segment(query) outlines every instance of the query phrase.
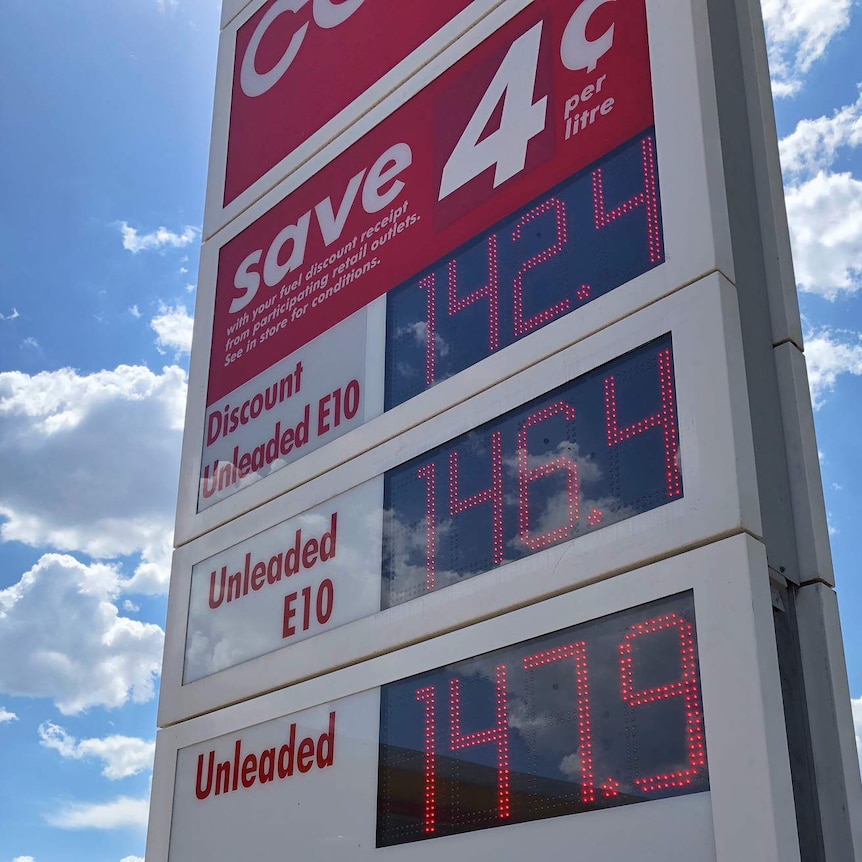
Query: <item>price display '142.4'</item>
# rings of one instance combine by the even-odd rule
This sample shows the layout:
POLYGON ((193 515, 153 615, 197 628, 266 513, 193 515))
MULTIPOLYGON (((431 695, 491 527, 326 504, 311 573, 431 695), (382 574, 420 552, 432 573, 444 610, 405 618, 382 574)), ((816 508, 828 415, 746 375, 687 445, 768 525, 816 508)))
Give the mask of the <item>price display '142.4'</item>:
POLYGON ((650 133, 636 138, 586 171, 570 178, 549 193, 523 207, 413 279, 390 292, 387 303, 385 407, 389 409, 582 306, 664 261, 654 136, 650 133))

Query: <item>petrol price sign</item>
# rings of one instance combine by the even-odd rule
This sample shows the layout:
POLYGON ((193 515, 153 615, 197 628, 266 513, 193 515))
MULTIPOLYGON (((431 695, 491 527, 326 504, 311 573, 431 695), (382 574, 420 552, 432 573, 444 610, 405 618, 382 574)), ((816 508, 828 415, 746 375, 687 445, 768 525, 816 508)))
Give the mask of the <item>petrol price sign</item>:
POLYGON ((694 862, 856 858, 853 795, 860 796, 817 465, 768 100, 765 44, 750 0, 455 0, 387 5, 381 0, 254 0, 228 8, 216 89, 232 99, 216 120, 190 379, 165 655, 148 860, 161 862, 295 856, 330 860, 434 862, 446 850, 457 858, 513 862, 533 853, 663 862, 684 852, 694 862))

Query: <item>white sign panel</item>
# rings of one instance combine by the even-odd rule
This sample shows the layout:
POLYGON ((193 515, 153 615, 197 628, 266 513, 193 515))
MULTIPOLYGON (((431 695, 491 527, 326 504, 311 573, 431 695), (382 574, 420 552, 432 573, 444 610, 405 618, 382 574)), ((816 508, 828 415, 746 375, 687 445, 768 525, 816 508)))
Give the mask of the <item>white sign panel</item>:
POLYGON ((192 566, 183 683, 188 683, 379 611, 382 525, 382 478, 366 483, 192 566))
MULTIPOLYGON (((360 311, 288 357, 273 365, 209 407, 206 413, 198 505, 203 510, 361 425, 365 417, 365 367, 343 363, 342 356, 365 356, 366 314, 360 311)), ((267 338, 267 319, 264 313, 248 327, 256 338, 267 338)), ((242 354, 246 340, 238 337, 228 357, 242 354)))
POLYGON ((576 845, 586 857, 666 862, 680 854, 698 862, 748 858, 755 847, 758 862, 799 861, 764 548, 749 536, 737 536, 586 588, 160 732, 147 862, 184 862, 266 857, 277 847, 300 858, 361 861, 379 858, 433 860, 445 852, 463 858, 517 862, 541 845, 543 853, 564 856, 576 845), (727 638, 727 620, 733 620, 734 636, 727 638))

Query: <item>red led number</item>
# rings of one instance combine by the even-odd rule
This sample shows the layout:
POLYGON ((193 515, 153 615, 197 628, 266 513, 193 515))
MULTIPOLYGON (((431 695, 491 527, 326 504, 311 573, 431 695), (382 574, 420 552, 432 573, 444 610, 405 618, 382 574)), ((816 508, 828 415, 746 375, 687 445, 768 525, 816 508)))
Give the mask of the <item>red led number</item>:
MULTIPOLYGON (((448 286, 446 309, 449 315, 438 322, 436 276, 432 272, 418 282, 419 289, 426 291, 425 384, 429 387, 437 383, 438 326, 481 300, 487 300, 488 320, 488 355, 572 310, 573 298, 567 297, 529 316, 525 311, 525 296, 528 274, 565 251, 570 239, 569 222, 575 223, 575 216, 569 216, 564 190, 557 196, 547 197, 520 216, 511 234, 500 232, 489 235, 487 239, 488 282, 463 295, 458 254, 450 258, 447 267, 448 286), (501 285, 500 242, 509 243, 514 250, 524 241, 526 228, 550 213, 554 219, 553 243, 521 263, 513 277, 504 271, 501 285), (512 296, 513 310, 512 329, 508 336, 500 330, 501 302, 508 295, 512 296)), ((648 135, 641 142, 642 191, 608 209, 603 168, 592 171, 592 222, 597 233, 643 207, 646 219, 648 260, 650 264, 660 263, 665 255, 660 222, 655 146, 652 136, 648 135)), ((589 301, 594 294, 592 285, 583 284, 573 287, 574 296, 580 304, 589 301)))
POLYGON ((532 670, 564 659, 574 659, 577 691, 578 739, 578 748, 581 782, 581 798, 584 803, 592 803, 596 801, 596 793, 593 756, 592 725, 590 709, 589 682, 586 642, 578 642, 525 657, 523 661, 525 670, 532 670))
POLYGON ((524 318, 524 277, 526 273, 562 252, 568 241, 565 203, 561 200, 550 198, 528 212, 520 219, 513 234, 513 240, 517 241, 521 239, 523 227, 551 210, 555 212, 557 239, 553 245, 526 261, 521 267, 515 278, 513 289, 514 301, 514 328, 516 337, 521 338, 532 330, 569 311, 572 302, 567 298, 528 319, 524 318))
POLYGON ((619 425, 616 377, 611 375, 605 379, 605 399, 607 442, 608 447, 614 447, 653 428, 660 427, 664 430, 665 468, 668 497, 673 498, 682 495, 681 471, 678 456, 678 437, 675 407, 673 367, 671 349, 665 349, 660 352, 658 357, 661 406, 658 412, 624 427, 619 425))
MULTIPOLYGON (((490 235, 487 242, 488 264, 488 283, 463 297, 459 293, 458 259, 453 257, 448 263, 448 316, 452 317, 482 299, 488 299, 489 354, 495 352, 499 346, 499 275, 498 242, 496 235, 490 235)), ((432 273, 420 280, 419 287, 426 291, 426 385, 431 386, 437 381, 436 361, 437 339, 436 304, 436 275, 432 273)))
POLYGON ((601 167, 592 174, 595 230, 601 230, 613 222, 642 206, 646 209, 649 258, 651 263, 659 263, 663 258, 662 238, 659 223, 657 186, 655 156, 655 146, 651 136, 647 136, 641 143, 644 186, 643 191, 609 211, 606 207, 603 173, 601 167))
POLYGON ((423 702, 425 706, 424 713, 424 726, 425 730, 424 739, 425 746, 424 767, 424 810, 423 825, 425 834, 433 834, 436 830, 436 727, 435 686, 430 686, 417 690, 416 695, 417 701, 423 702))
POLYGON ((525 545, 533 551, 538 551, 568 537, 577 524, 579 517, 579 497, 578 468, 576 462, 564 454, 537 466, 530 466, 528 430, 554 416, 562 414, 568 422, 575 422, 575 409, 563 400, 541 410, 527 418, 518 434, 519 519, 519 535, 525 545), (529 489, 533 481, 561 471, 566 473, 567 483, 567 526, 552 529, 540 534, 532 534, 531 527, 529 489))
MULTIPOLYGON (((510 786, 508 696, 505 664, 496 667, 496 724, 490 729, 466 733, 462 733, 461 704, 461 682, 457 678, 450 681, 449 704, 450 750, 455 752, 478 746, 491 744, 497 747, 497 761, 498 795, 497 814, 502 820, 511 816, 510 786)), ((415 691, 416 700, 424 704, 424 787, 423 830, 427 835, 436 833, 437 809, 437 780, 436 691, 435 686, 427 686, 415 691)))
POLYGON ((491 435, 492 463, 492 485, 485 490, 463 499, 459 495, 459 457, 457 451, 450 452, 449 460, 450 515, 454 516, 481 504, 491 503, 493 515, 493 564, 498 565, 503 562, 503 475, 502 434, 498 430, 491 435))
POLYGON ((453 752, 481 745, 492 744, 497 745, 498 816, 503 820, 511 815, 510 788, 509 733, 508 702, 505 665, 501 665, 496 668, 496 724, 490 729, 463 734, 461 730, 461 701, 460 680, 456 678, 450 681, 450 718, 451 748, 453 752))
POLYGON ((641 790, 648 793, 671 788, 682 788, 690 784, 706 764, 702 713, 699 692, 695 641, 693 626, 675 613, 635 625, 619 646, 621 690, 624 702, 633 707, 639 707, 674 698, 683 698, 686 714, 686 735, 688 762, 684 768, 676 771, 635 778, 635 783, 641 790), (681 680, 649 689, 636 689, 634 677, 634 662, 633 645, 636 640, 667 630, 675 630, 678 636, 682 668, 681 680))

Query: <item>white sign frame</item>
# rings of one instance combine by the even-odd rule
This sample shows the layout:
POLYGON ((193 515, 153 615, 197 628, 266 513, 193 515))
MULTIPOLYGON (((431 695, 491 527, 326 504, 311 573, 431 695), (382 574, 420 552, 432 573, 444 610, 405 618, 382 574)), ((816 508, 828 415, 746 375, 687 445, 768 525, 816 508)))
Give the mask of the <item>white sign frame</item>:
MULTIPOLYGON (((710 784, 709 801, 714 832, 714 853, 704 859, 756 859, 760 862, 799 862, 799 854, 765 551, 759 540, 740 534, 567 594, 447 634, 160 731, 158 737, 147 851, 147 862, 167 862, 178 749, 207 740, 552 631, 690 589, 694 596, 710 784)), ((533 824, 520 824, 468 835, 460 835, 387 850, 388 857, 430 861, 449 849, 461 858, 521 860, 538 837, 533 824)), ((634 826, 644 822, 635 812, 628 822, 622 808, 601 812, 542 821, 542 847, 552 850, 562 840, 595 850, 626 822, 634 826)), ((293 846, 301 853, 314 849, 300 822, 289 823, 293 846)), ((369 823, 370 848, 351 848, 351 859, 362 862, 374 853, 374 822, 369 823)), ((659 822, 667 829, 676 821, 673 806, 665 806, 659 822)), ((656 813, 655 802, 627 807, 656 813)), ((645 845, 645 862, 669 858, 652 856, 645 845)))
MULTIPOLYGON (((159 716, 162 726, 301 680, 579 586, 721 536, 744 530, 759 537, 761 528, 735 290, 723 277, 714 274, 484 391, 480 395, 370 451, 176 551, 172 573, 159 716), (668 332, 672 333, 679 423, 684 497, 456 585, 347 624, 182 686, 191 566, 377 475, 668 332), (564 564, 577 560, 578 576, 572 577, 564 564)), ((322 450, 303 459, 312 462, 322 450)))

